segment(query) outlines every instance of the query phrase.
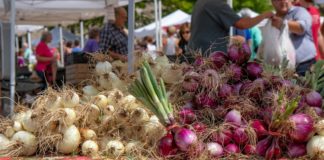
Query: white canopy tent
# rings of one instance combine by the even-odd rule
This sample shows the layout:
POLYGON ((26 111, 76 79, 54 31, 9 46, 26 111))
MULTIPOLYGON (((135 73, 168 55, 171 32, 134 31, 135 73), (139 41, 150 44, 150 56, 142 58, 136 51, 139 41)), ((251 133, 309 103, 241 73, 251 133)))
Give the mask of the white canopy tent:
MULTIPOLYGON (((10 61, 9 65, 2 64, 2 70, 8 72, 10 67, 10 99, 14 100, 16 80, 15 79, 15 37, 15 24, 53 25, 67 25, 81 21, 80 28, 83 28, 83 24, 82 20, 104 15, 110 19, 114 18, 114 13, 113 8, 117 6, 129 5, 129 33, 129 49, 128 51, 130 66, 133 62, 132 57, 133 49, 133 42, 134 10, 135 3, 142 0, 0 0, 0 22, 10 22, 10 35, 7 40, 11 40, 5 44, 10 44, 10 48, 6 51, 6 55, 1 57, 10 57, 10 61)), ((10 101, 10 107, 5 109, 11 114, 13 113, 14 101, 10 101)), ((7 61, 2 58, 2 62, 7 61)), ((1 75, 4 75, 3 71, 1 75)))
MULTIPOLYGON (((166 16, 161 19, 161 27, 165 27, 178 25, 182 24, 186 22, 190 22, 192 16, 180 10, 176 10, 176 11, 166 16)), ((135 30, 135 37, 141 38, 149 35, 151 36, 155 34, 156 25, 155 22, 152 23, 146 26, 139 28, 135 30)))

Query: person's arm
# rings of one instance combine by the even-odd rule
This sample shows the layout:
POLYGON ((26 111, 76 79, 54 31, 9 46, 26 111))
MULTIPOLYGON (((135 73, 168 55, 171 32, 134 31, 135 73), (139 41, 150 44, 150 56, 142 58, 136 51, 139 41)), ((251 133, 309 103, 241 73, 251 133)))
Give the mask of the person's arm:
POLYGON ((271 18, 274 14, 273 13, 269 11, 270 12, 266 12, 258 16, 253 18, 245 17, 240 19, 236 22, 235 22, 234 26, 237 28, 242 29, 247 29, 252 27, 256 25, 262 21, 263 20, 267 18, 271 18))
POLYGON ((51 57, 47 57, 41 56, 36 54, 36 60, 42 62, 47 62, 55 60, 57 58, 55 56, 51 57))
POLYGON ((109 55, 114 59, 120 60, 124 62, 126 62, 128 59, 126 55, 124 55, 111 51, 109 51, 109 55))

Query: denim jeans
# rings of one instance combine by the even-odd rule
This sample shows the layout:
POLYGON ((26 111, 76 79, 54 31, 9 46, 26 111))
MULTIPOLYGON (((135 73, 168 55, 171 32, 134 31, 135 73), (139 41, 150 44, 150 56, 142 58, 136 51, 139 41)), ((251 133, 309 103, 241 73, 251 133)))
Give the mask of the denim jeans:
POLYGON ((308 71, 313 64, 316 63, 316 59, 314 58, 312 59, 307 61, 299 64, 296 69, 296 71, 299 76, 305 76, 306 72, 307 71, 308 71))
POLYGON ((39 76, 42 81, 41 82, 42 84, 41 89, 44 90, 47 88, 47 84, 46 80, 45 73, 44 71, 36 71, 37 75, 39 76))

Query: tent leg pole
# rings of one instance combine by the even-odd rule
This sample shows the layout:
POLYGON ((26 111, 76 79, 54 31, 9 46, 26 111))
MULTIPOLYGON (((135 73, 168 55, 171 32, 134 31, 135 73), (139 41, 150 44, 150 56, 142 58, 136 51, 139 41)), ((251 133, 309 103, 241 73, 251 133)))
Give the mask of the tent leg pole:
POLYGON ((27 34, 28 48, 31 49, 32 49, 32 45, 31 42, 32 44, 31 39, 31 32, 29 31, 28 30, 27 34))
POLYGON ((135 16, 134 18, 135 12, 135 1, 133 0, 129 0, 128 9, 128 42, 128 72, 131 73, 133 72, 134 68, 134 58, 133 54, 134 50, 134 28, 135 16))
POLYGON ((81 48, 84 48, 84 22, 82 19, 80 22, 80 36, 81 44, 81 48))
POLYGON ((63 68, 65 64, 64 63, 64 52, 63 48, 64 50, 63 46, 64 48, 63 44, 64 46, 63 41, 63 30, 61 25, 59 25, 59 31, 60 37, 59 35, 60 39, 60 53, 61 61, 61 65, 63 68))
POLYGON ((154 4, 155 18, 155 34, 156 44, 157 50, 161 50, 162 48, 160 46, 159 32, 158 27, 159 23, 158 22, 158 4, 157 0, 154 0, 154 4))
POLYGON ((15 44, 15 22, 16 10, 15 1, 17 0, 11 0, 11 15, 10 19, 11 23, 10 22, 11 28, 10 32, 11 36, 11 47, 10 52, 11 50, 10 59, 10 73, 11 71, 10 78, 10 108, 9 112, 10 116, 12 116, 14 112, 15 100, 15 94, 16 76, 16 63, 15 44))

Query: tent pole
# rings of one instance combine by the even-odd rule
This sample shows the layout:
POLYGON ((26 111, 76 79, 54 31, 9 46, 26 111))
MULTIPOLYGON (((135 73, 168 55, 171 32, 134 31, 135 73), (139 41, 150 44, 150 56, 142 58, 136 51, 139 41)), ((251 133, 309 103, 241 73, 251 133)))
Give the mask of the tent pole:
POLYGON ((163 48, 160 48, 159 30, 157 29, 159 28, 158 25, 159 27, 158 20, 158 4, 157 0, 154 0, 154 4, 155 18, 155 32, 156 46, 158 50, 160 50, 163 48))
POLYGON ((134 18, 135 12, 135 1, 133 0, 129 0, 128 9, 128 72, 131 73, 133 72, 134 62, 133 51, 134 53, 134 28, 135 16, 134 18))
POLYGON ((11 15, 10 19, 11 23, 10 22, 11 28, 10 32, 11 36, 10 52, 11 50, 10 59, 10 97, 10 116, 12 116, 14 112, 15 100, 15 94, 16 76, 16 63, 15 44, 15 22, 16 10, 15 1, 17 0, 11 0, 11 15))
POLYGON ((19 46, 19 39, 18 35, 15 35, 15 39, 14 37, 15 41, 14 45, 15 43, 15 51, 18 52, 20 47, 19 46))
POLYGON ((159 4, 158 2, 158 12, 159 10, 158 17, 159 15, 158 19, 159 18, 158 22, 159 20, 159 29, 158 27, 159 35, 159 46, 161 49, 163 45, 162 42, 162 20, 161 22, 162 16, 162 0, 158 0, 159 4))
POLYGON ((80 30, 81 44, 81 48, 84 48, 84 22, 82 19, 80 22, 80 30))
POLYGON ((31 49, 32 49, 32 45, 31 42, 32 44, 31 39, 31 32, 29 31, 27 31, 28 43, 28 48, 31 49))
POLYGON ((60 39, 60 52, 61 62, 62 68, 65 64, 64 63, 64 51, 63 48, 64 50, 63 46, 64 48, 63 44, 64 46, 63 41, 63 30, 61 25, 59 25, 59 33, 60 37, 59 35, 60 39))
MULTIPOLYGON (((231 0, 227 0, 228 5, 232 8, 233 8, 233 1, 231 0)), ((233 27, 230 27, 230 29, 229 33, 230 31, 229 36, 233 36, 234 32, 233 34, 234 30, 233 27)))

